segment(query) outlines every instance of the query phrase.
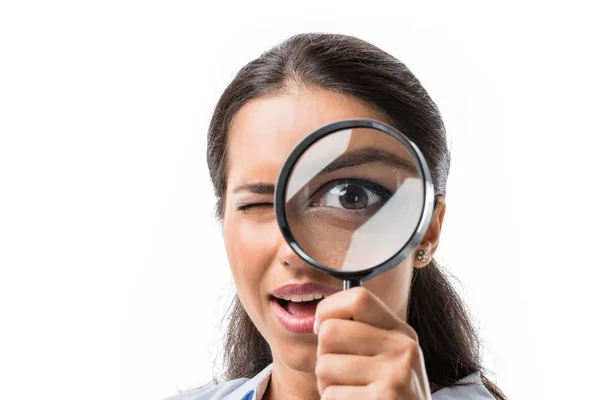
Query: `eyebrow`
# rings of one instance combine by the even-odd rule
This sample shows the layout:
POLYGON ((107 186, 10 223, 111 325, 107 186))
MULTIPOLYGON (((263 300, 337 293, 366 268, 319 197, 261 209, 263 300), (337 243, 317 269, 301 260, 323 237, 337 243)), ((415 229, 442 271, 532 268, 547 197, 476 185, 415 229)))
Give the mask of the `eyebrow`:
POLYGON ((330 173, 334 171, 369 163, 380 162, 396 167, 400 168, 412 173, 419 174, 415 164, 392 153, 378 148, 368 147, 344 153, 323 169, 320 173, 330 173))
POLYGON ((265 183, 254 183, 248 184, 237 186, 233 191, 233 193, 237 193, 241 191, 246 191, 257 194, 265 194, 269 195, 274 193, 274 185, 265 183))

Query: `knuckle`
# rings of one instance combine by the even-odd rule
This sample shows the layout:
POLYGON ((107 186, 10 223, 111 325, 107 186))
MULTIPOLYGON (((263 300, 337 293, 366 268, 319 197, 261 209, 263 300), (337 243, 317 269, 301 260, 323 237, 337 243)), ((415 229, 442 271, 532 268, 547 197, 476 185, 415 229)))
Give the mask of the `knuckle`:
POLYGON ((383 388, 400 388, 404 386, 404 382, 407 378, 407 368, 402 364, 397 364, 392 368, 391 368, 380 376, 380 382, 383 383, 383 388))
POLYGON ((401 332, 396 332, 388 337, 385 343, 390 355, 394 358, 405 359, 413 360, 420 357, 421 351, 419 343, 410 337, 405 334, 401 332))
POLYGON ((410 384, 411 378, 411 371, 409 368, 405 368, 402 373, 398 374, 397 377, 396 381, 394 382, 396 387, 404 388, 408 386, 410 384))
POLYGON ((411 362, 421 358, 422 351, 420 346, 418 342, 409 337, 402 333, 397 333, 391 337, 387 340, 388 348, 391 355, 395 358, 400 359, 404 361, 411 362))
POLYGON ((401 391, 408 389, 415 386, 415 380, 417 377, 415 369, 416 359, 412 359, 409 357, 405 357, 399 363, 394 374, 386 377, 387 386, 401 391))
POLYGON ((414 341, 410 341, 407 346, 407 350, 406 350, 408 358, 412 361, 419 359, 421 356, 421 349, 418 343, 414 341))
POLYGON ((324 380, 328 379, 331 369, 330 364, 331 366, 331 360, 329 354, 325 354, 318 357, 315 367, 315 373, 319 379, 324 380))
POLYGON ((371 297, 370 293, 367 289, 363 287, 358 287, 360 288, 356 288, 356 293, 351 303, 351 307, 353 312, 358 312, 362 310, 367 303, 371 297))
POLYGON ((323 315, 322 315, 325 311, 327 307, 327 303, 328 304, 326 300, 328 300, 329 299, 325 298, 323 300, 318 303, 315 311, 315 317, 318 319, 322 319, 323 315))
POLYGON ((418 343, 418 335, 415 329, 411 326, 407 324, 406 323, 406 327, 405 327, 407 332, 406 333, 411 339, 418 343))
POLYGON ((319 338, 320 344, 326 343, 325 344, 329 343, 337 337, 338 333, 338 327, 336 321, 332 320, 326 320, 321 323, 319 330, 319 338))
POLYGON ((402 346, 395 349, 395 353, 394 355, 395 361, 394 363, 395 367, 390 369, 391 372, 381 378, 386 387, 398 389, 405 389, 413 385, 414 373, 414 366, 420 363, 422 356, 422 352, 418 344, 412 341, 402 346))

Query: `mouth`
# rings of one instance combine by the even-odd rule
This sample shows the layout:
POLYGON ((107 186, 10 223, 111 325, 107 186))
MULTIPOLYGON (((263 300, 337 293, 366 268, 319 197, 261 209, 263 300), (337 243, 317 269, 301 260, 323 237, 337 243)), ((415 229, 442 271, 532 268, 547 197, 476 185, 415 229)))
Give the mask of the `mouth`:
POLYGON ((310 283, 302 285, 287 285, 273 292, 270 297, 273 310, 275 316, 282 326, 292 333, 313 333, 313 328, 316 310, 319 302, 328 296, 339 290, 315 284, 310 283))
POLYGON ((305 295, 292 298, 289 299, 272 297, 272 300, 276 301, 280 307, 281 307, 292 316, 303 317, 314 316, 315 314, 318 303, 325 297, 319 293, 314 295, 305 295))

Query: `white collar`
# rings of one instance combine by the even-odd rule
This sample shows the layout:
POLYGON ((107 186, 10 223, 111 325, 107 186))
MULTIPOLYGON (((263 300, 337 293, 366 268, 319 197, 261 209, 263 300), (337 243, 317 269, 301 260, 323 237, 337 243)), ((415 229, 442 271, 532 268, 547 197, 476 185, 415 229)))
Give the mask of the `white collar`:
MULTIPOLYGON (((444 388, 431 395, 433 400, 462 400, 466 399, 473 400, 495 400, 483 384, 479 372, 476 372, 458 381, 461 383, 468 383, 472 385, 468 386, 460 386, 444 388)), ((224 398, 224 400, 261 400, 267 388, 274 364, 270 364, 255 376, 247 381, 224 398)))
POLYGON ((269 382, 273 366, 273 364, 270 364, 251 379, 247 381, 223 399, 225 400, 261 400, 265 392, 269 382))

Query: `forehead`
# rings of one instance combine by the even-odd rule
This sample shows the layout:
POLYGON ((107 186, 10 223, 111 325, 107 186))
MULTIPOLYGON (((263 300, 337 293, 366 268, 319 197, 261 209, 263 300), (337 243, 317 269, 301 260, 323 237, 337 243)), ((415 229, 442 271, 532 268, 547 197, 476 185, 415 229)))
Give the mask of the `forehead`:
POLYGON ((291 151, 303 138, 318 128, 328 123, 347 118, 371 118, 385 121, 387 118, 376 110, 349 96, 322 89, 299 89, 285 93, 271 95, 252 100, 243 106, 234 117, 228 135, 228 187, 258 182, 275 183, 280 168, 291 151))

